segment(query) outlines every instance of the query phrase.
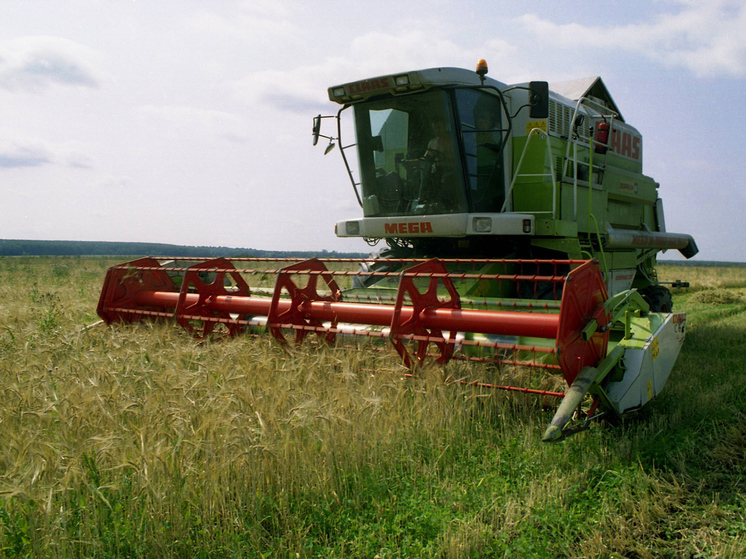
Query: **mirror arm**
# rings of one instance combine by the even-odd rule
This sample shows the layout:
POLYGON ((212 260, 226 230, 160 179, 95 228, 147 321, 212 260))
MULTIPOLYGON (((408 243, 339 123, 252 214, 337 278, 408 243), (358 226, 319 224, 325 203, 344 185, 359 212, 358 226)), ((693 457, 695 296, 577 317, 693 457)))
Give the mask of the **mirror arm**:
POLYGON ((320 114, 313 118, 312 137, 313 135, 313 145, 316 146, 319 138, 329 139, 331 143, 335 138, 331 136, 324 135, 320 133, 321 125, 321 120, 328 118, 337 118, 333 115, 327 116, 323 116, 320 114))
POLYGON ((524 90, 529 92, 529 103, 518 108, 512 118, 514 118, 524 108, 529 107, 530 111, 530 118, 548 118, 549 91, 547 82, 529 82, 529 86, 513 86, 505 90, 505 92, 516 90, 524 90))
POLYGON ((522 110, 527 107, 531 107, 531 104, 525 104, 521 106, 516 110, 516 112, 509 118, 514 119, 521 111, 522 110))

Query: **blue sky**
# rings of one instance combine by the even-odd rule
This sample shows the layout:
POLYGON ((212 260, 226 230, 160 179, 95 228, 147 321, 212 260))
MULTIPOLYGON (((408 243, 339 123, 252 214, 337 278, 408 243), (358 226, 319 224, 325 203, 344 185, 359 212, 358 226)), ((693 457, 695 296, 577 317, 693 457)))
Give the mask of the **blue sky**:
POLYGON ((674 0, 585 2, 565 0, 492 1, 444 0, 381 2, 274 0, 175 1, 7 0, 0 4, 0 238, 141 241, 290 250, 367 250, 363 241, 336 239, 332 230, 336 220, 361 214, 337 150, 326 156, 310 142, 311 117, 336 111, 326 96, 328 86, 377 75, 435 66, 474 67, 480 57, 489 61, 491 77, 509 83, 531 80, 562 81, 600 74, 624 115, 644 136, 644 171, 659 182, 669 230, 693 234, 700 248, 700 260, 746 261, 746 233, 743 148, 746 137, 746 9, 741 0, 674 0))

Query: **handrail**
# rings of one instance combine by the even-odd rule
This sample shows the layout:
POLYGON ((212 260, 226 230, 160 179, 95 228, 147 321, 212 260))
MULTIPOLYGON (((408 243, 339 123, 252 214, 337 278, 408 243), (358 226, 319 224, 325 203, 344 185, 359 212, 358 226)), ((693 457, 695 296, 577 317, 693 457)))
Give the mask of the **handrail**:
MULTIPOLYGON (((512 179, 500 212, 512 211, 512 192, 516 182, 519 177, 543 177, 550 176, 552 180, 552 219, 556 219, 557 207, 557 188, 556 179, 551 151, 551 142, 549 134, 545 131, 539 128, 532 128, 527 135, 527 139, 525 144, 514 175, 512 179), (530 173, 520 173, 521 168, 529 145, 534 135, 542 137, 546 140, 546 150, 549 155, 549 173, 540 173, 536 174, 530 173), (507 209, 510 205, 510 210, 507 209)), ((549 213, 546 211, 536 211, 535 213, 549 213)))
POLYGON ((341 113, 351 105, 344 105, 338 112, 336 117, 337 123, 337 127, 338 141, 341 155, 350 179, 359 205, 363 209, 363 204, 358 187, 361 185, 361 181, 356 182, 353 173, 346 156, 345 151, 346 150, 357 145, 355 143, 344 146, 342 142, 341 113))
MULTIPOLYGON (((596 139, 591 137, 587 143, 580 140, 578 135, 574 134, 573 127, 580 112, 580 106, 584 105, 595 112, 594 117, 602 117, 605 121, 608 117, 612 125, 617 114, 612 111, 610 114, 604 114, 585 102, 589 101, 586 97, 582 97, 577 100, 571 121, 566 150, 561 177, 563 180, 567 173, 567 166, 569 163, 571 145, 573 152, 572 156, 573 166, 573 219, 577 222, 578 186, 578 145, 587 148, 590 152, 593 148, 596 139)), ((592 155, 588 161, 589 173, 588 187, 593 188, 593 178, 594 170, 603 170, 604 166, 600 165, 593 165, 592 155)), ((606 148, 609 148, 609 139, 607 143, 598 143, 606 148)))

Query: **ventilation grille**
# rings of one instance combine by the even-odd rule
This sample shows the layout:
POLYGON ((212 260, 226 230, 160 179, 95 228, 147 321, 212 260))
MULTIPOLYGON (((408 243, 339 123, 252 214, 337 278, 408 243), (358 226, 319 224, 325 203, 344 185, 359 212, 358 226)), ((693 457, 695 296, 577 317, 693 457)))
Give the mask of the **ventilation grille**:
MULTIPOLYGON (((564 105, 550 99, 549 104, 549 132, 562 137, 569 138, 572 125, 572 119, 574 112, 574 107, 564 105)), ((586 117, 576 131, 580 137, 587 140, 590 138, 590 123, 588 118, 586 117)))

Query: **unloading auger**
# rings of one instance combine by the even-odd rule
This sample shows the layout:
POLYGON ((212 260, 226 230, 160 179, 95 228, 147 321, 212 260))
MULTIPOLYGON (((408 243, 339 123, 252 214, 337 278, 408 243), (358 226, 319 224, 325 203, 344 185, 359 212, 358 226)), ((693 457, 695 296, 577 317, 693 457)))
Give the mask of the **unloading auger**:
POLYGON ((203 260, 142 258, 108 269, 97 310, 106 323, 173 319, 197 337, 268 331, 284 345, 290 336, 299 344, 311 333, 327 344, 341 337, 360 336, 376 340, 389 340, 407 367, 414 369, 431 360, 443 365, 452 360, 484 361, 496 364, 495 370, 526 368, 563 376, 567 391, 549 391, 538 387, 489 384, 495 388, 563 398, 542 439, 558 440, 583 403, 582 422, 602 414, 618 415, 637 409, 658 393, 666 381, 684 339, 685 319, 683 314, 653 312, 635 289, 609 296, 598 262, 591 260, 484 259, 367 259, 363 262, 343 259, 294 260, 249 258, 203 260), (374 280, 375 288, 360 286, 374 280))

